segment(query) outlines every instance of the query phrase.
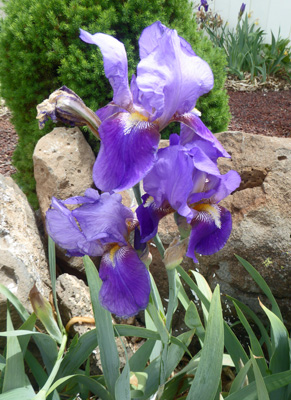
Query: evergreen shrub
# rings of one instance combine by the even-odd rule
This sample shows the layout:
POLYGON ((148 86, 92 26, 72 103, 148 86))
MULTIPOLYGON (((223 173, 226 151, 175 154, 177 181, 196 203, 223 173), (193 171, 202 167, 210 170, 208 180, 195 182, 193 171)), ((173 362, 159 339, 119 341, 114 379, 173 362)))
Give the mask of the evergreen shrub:
MULTIPOLYGON (((209 63, 215 75, 215 86, 211 93, 200 99, 196 107, 203 113, 202 120, 214 133, 226 129, 229 121, 228 97, 223 87, 226 76, 225 69, 226 61, 221 49, 213 47, 212 43, 197 30, 192 4, 186 0, 153 0, 149 2, 140 0, 4 0, 6 17, 1 23, 0 38, 0 71, 1 93, 13 115, 12 120, 19 137, 19 143, 14 155, 13 162, 18 171, 15 178, 33 206, 37 206, 33 173, 32 153, 39 138, 52 129, 52 124, 47 125, 44 130, 40 131, 36 119, 36 105, 48 97, 50 93, 62 85, 66 85, 77 93, 92 110, 103 106, 112 99, 112 91, 104 72, 101 54, 97 47, 88 45, 79 39, 79 27, 92 33, 101 32, 113 35, 125 44, 129 63, 129 77, 134 73, 139 59, 137 41, 143 29, 157 20, 172 28, 177 29, 178 33, 190 42, 195 52, 209 63)), ((88 141, 97 149, 97 145, 92 138, 88 141)), ((168 137, 169 130, 162 137, 168 137)))

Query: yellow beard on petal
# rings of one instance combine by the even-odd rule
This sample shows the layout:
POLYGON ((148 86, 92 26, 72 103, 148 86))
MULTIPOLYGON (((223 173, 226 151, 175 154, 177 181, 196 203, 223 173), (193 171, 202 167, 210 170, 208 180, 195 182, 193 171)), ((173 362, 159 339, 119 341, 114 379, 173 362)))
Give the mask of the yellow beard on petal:
POLYGON ((198 218, 202 220, 204 219, 208 219, 210 216, 213 221, 214 221, 216 226, 220 229, 221 228, 220 213, 219 208, 214 206, 214 205, 202 203, 194 206, 193 205, 193 209, 199 212, 198 218))
POLYGON ((145 202, 144 206, 145 208, 150 206, 154 201, 154 198, 151 196, 149 196, 145 202))
POLYGON ((149 118, 140 113, 136 111, 132 113, 131 113, 126 122, 125 128, 124 129, 124 133, 125 135, 130 134, 133 127, 146 128, 153 124, 147 120, 149 118))
POLYGON ((148 121, 148 117, 147 117, 140 113, 136 111, 136 112, 131 113, 130 118, 131 122, 134 124, 140 121, 148 121))
POLYGON ((110 249, 109 256, 110 260, 112 263, 113 267, 115 266, 114 263, 114 258, 115 254, 120 248, 120 246, 116 244, 110 249))

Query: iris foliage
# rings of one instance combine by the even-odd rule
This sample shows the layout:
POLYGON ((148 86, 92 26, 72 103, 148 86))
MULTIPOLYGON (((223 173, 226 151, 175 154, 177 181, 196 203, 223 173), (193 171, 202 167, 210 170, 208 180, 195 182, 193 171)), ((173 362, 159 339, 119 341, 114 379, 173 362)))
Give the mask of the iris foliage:
MULTIPOLYGON (((266 283, 257 271, 247 261, 237 257, 242 266, 246 269, 268 299, 272 309, 260 304, 269 321, 267 329, 254 312, 243 303, 233 298, 227 297, 236 308, 238 320, 244 328, 249 339, 250 345, 247 351, 242 347, 233 330, 223 319, 221 308, 219 287, 212 293, 202 275, 195 271, 186 272, 179 266, 175 272, 175 281, 180 307, 185 309, 185 323, 188 330, 176 337, 166 328, 165 321, 173 304, 169 304, 166 314, 157 289, 153 285, 153 295, 156 299, 158 308, 151 301, 146 311, 146 328, 124 325, 112 325, 111 314, 99 305, 98 294, 101 284, 96 268, 89 258, 85 257, 84 262, 89 283, 95 319, 103 323, 97 323, 96 328, 69 342, 62 321, 58 318, 57 335, 53 334, 50 328, 56 326, 56 322, 49 312, 42 314, 41 321, 48 331, 44 333, 36 332, 37 311, 29 315, 17 298, 4 286, 0 284, 0 293, 8 298, 7 313, 7 330, 0 335, 7 338, 5 353, 0 354, 0 399, 10 400, 55 399, 80 399, 99 398, 103 400, 116 399, 145 399, 159 398, 165 400, 201 398, 206 400, 226 398, 230 400, 259 399, 263 400, 275 398, 285 400, 290 398, 291 373, 290 368, 289 335, 284 325, 279 307, 266 283), (128 361, 121 372, 114 337, 124 337, 138 336, 144 339, 144 343, 128 361), (98 346, 102 348, 101 356, 103 375, 99 376, 90 375, 84 367, 91 353, 98 346), (222 391, 221 374, 226 365, 234 370, 234 378, 228 391, 222 391), (10 316, 11 304, 15 307, 24 323, 18 329, 14 329, 10 316), (187 349, 193 337, 199 340, 201 350, 192 355, 187 349), (187 293, 189 287, 199 298, 199 308, 203 305, 203 315, 201 320, 196 303, 187 293), (41 360, 27 348, 30 340, 36 344, 41 360), (163 350, 157 355, 156 348, 163 350), (30 371, 27 377, 26 365, 30 371)), ((55 300, 55 277, 54 244, 50 241, 50 265, 53 291, 55 300)), ((57 303, 53 302, 57 310, 57 303)))
POLYGON ((235 75, 240 79, 244 79, 246 73, 249 73, 252 81, 256 77, 260 77, 262 82, 266 82, 267 78, 271 76, 275 76, 290 80, 291 66, 291 59, 290 40, 282 38, 279 32, 277 37, 271 32, 271 43, 266 43, 265 38, 266 32, 258 26, 256 22, 251 21, 247 13, 243 16, 244 10, 239 13, 236 29, 232 30, 228 27, 228 24, 223 22, 219 16, 213 15, 211 11, 207 13, 203 12, 198 13, 202 29, 207 33, 214 45, 219 47, 224 50, 227 60, 227 65, 228 73, 235 75))

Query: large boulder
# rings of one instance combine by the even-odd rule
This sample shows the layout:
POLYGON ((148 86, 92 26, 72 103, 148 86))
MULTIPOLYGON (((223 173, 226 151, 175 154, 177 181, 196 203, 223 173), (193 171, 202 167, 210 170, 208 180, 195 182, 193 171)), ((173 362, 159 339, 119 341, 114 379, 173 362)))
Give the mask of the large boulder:
MULTIPOLYGON (((83 195, 86 189, 93 186, 92 170, 95 159, 94 153, 81 132, 78 128, 67 128, 61 127, 56 129, 41 138, 36 145, 33 156, 34 168, 34 174, 36 182, 36 189, 40 207, 41 214, 43 222, 45 221, 45 214, 49 207, 53 196, 59 199, 63 200, 73 196, 83 195)), ((63 264, 63 268, 72 268, 82 272, 83 268, 82 259, 74 257, 69 258, 65 255, 65 251, 58 249, 58 256, 63 264)))
MULTIPOLYGON (((48 298, 50 280, 49 282, 48 266, 44 249, 38 231, 33 211, 30 206, 24 194, 11 178, 0 175, 0 282, 12 291, 28 310, 32 311, 29 299, 29 293, 34 284, 45 297, 48 298)), ((1 329, 3 329, 6 316, 5 308, 6 298, 0 294, 0 308, 2 311, 0 315, 0 323, 1 329)), ((13 311, 13 318, 17 323, 19 320, 15 311, 13 311)))
POLYGON ((264 278, 281 305, 283 314, 291 322, 290 314, 291 308, 291 273, 290 241, 291 229, 291 143, 290 139, 253 135, 240 132, 224 132, 216 136, 231 155, 232 159, 219 159, 219 166, 222 174, 231 169, 238 171, 242 179, 239 189, 225 200, 223 205, 231 211, 233 220, 233 229, 230 237, 225 247, 219 252, 211 256, 200 258, 199 268, 213 288, 219 282, 222 291, 249 303, 259 310, 259 306, 257 298, 260 292, 258 287, 235 258, 234 254, 238 254, 252 264, 264 278))

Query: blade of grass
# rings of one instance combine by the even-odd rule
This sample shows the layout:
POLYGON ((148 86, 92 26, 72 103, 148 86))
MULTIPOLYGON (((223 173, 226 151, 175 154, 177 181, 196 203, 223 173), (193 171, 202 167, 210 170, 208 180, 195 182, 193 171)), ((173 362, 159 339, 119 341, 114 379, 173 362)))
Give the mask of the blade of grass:
POLYGON ((112 399, 109 393, 105 388, 103 385, 102 385, 97 381, 91 377, 86 377, 88 376, 75 374, 74 375, 70 375, 62 378, 56 381, 51 387, 47 394, 48 395, 51 393, 60 386, 64 384, 64 383, 68 383, 72 380, 74 380, 83 384, 93 393, 98 396, 103 400, 110 400, 112 399))
MULTIPOLYGON (((269 367, 272 373, 277 373, 289 370, 290 368, 290 354, 289 337, 288 332, 282 321, 271 311, 260 302, 260 304, 267 316, 270 322, 272 331, 271 339, 272 339, 273 352, 270 361, 270 365, 269 367)), ((286 398, 288 388, 287 387, 279 389, 275 394, 280 398, 286 398)))
MULTIPOLYGON (((270 393, 287 385, 291 383, 291 370, 279 373, 264 377, 263 379, 267 389, 268 393, 270 393)), ((256 383, 252 382, 247 386, 236 392, 228 396, 226 400, 258 400, 257 394, 257 390, 256 383)), ((278 399, 286 400, 286 397, 284 398, 278 397, 278 399)))
POLYGON ((232 297, 227 295, 226 297, 234 303, 235 302, 245 314, 249 315, 256 324, 257 325, 259 329, 265 344, 266 344, 268 352, 268 353, 271 357, 272 350, 271 347, 271 343, 269 335, 265 327, 258 317, 257 316, 250 308, 240 301, 232 297))

